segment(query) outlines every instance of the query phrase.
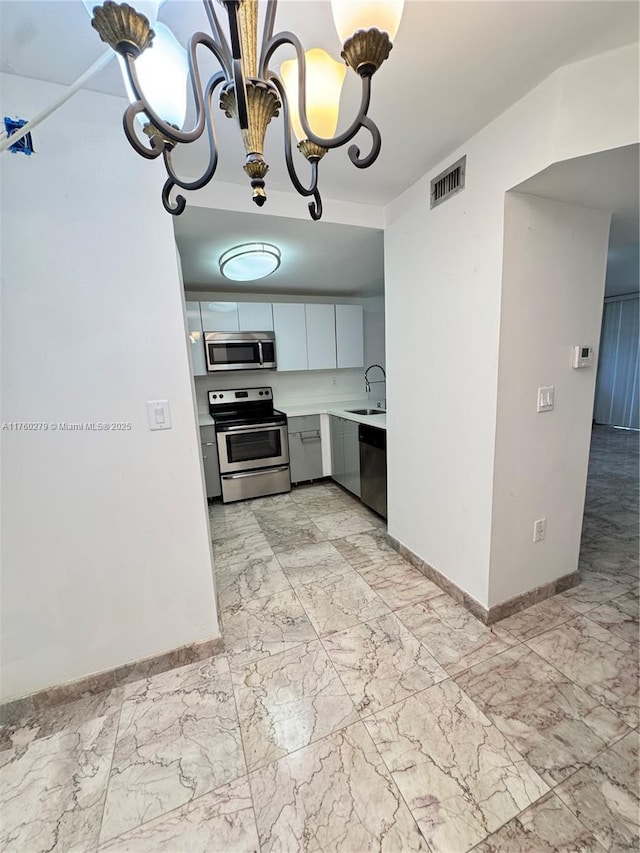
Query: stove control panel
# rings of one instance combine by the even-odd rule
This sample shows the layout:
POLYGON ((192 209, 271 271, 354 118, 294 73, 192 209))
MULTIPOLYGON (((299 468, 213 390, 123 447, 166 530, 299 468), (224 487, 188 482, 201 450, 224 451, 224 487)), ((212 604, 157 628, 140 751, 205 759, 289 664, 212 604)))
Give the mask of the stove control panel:
POLYGON ((209 406, 236 404, 242 405, 244 403, 272 401, 272 391, 271 387, 263 387, 259 388, 239 389, 228 389, 208 391, 209 406))

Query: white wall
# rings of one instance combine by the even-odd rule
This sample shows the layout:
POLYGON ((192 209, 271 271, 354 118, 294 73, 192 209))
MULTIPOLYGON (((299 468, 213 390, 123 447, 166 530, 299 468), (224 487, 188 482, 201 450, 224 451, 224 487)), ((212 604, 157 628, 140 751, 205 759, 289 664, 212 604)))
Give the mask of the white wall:
POLYGON ((275 371, 260 371, 257 377, 255 371, 240 371, 222 372, 195 378, 196 396, 199 409, 208 412, 208 399, 207 394, 209 390, 259 386, 263 385, 272 387, 275 407, 327 401, 366 399, 363 370, 357 369, 342 369, 340 370, 294 371, 279 372, 275 371))
MULTIPOLYGON (((385 314, 384 295, 363 300, 364 314, 364 354, 365 366, 378 363, 384 368, 386 364, 385 329, 385 314)), ((372 371, 371 378, 374 379, 372 371)))
POLYGON ((388 391, 389 532, 486 606, 489 600, 489 572, 497 400, 504 209, 505 192, 561 157, 574 157, 614 145, 631 144, 638 141, 638 45, 632 45, 558 71, 449 156, 386 209, 385 273, 388 391), (434 210, 429 210, 430 179, 465 153, 467 157, 467 182, 465 190, 434 210), (559 111, 562 103, 571 115, 559 111))
POLYGON ((505 195, 505 220, 497 415, 491 553, 489 573, 489 606, 577 570, 583 517, 610 218, 609 213, 517 193, 505 195), (594 367, 579 370, 571 367, 572 347, 578 343, 594 346, 594 367), (555 407, 553 412, 536 413, 537 386, 555 385, 555 407), (546 536, 543 542, 533 544, 534 521, 546 518, 546 536))
MULTIPOLYGON (((83 91, 34 132, 35 155, 2 154, 2 421, 7 422, 131 422, 130 432, 2 431, 2 697, 9 698, 195 641, 218 636, 206 509, 203 493, 172 222, 161 206, 162 167, 136 156, 122 135, 121 120, 124 100, 83 91), (174 429, 152 433, 147 429, 145 400, 170 399, 174 429)), ((32 116, 55 99, 63 87, 7 75, 1 76, 3 115, 32 116)))

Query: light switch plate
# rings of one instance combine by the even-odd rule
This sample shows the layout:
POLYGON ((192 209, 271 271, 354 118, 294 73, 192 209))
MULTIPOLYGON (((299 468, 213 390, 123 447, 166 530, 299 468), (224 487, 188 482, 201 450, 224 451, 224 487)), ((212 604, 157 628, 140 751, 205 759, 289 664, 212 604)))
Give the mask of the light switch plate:
POLYGON ((155 400, 146 402, 149 430, 162 430, 171 429, 172 425, 170 407, 168 400, 155 400))
POLYGON ((537 412, 539 413, 551 411, 554 409, 554 404, 555 386, 544 386, 538 388, 537 403, 537 412))

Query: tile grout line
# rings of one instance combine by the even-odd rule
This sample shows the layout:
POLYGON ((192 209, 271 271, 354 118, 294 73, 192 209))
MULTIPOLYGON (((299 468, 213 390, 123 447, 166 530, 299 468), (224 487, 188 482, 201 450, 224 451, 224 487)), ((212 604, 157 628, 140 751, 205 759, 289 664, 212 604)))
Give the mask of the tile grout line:
MULTIPOLYGON (((241 723, 237 697, 236 692, 233 675, 231 669, 231 661, 228 655, 227 659, 229 666, 229 675, 237 722, 240 741, 242 748, 248 786, 251 800, 252 811, 259 849, 262 850, 262 843, 257 818, 255 800, 247 756, 247 752, 241 723)), ((252 511, 252 516, 257 519, 252 511)), ((273 549, 269 546, 274 556, 273 549)), ((224 640, 224 629, 222 633, 224 640)))
POLYGON ((121 718, 125 699, 125 694, 117 712, 118 716, 110 765, 104 795, 104 800, 101 813, 96 844, 96 852, 101 846, 101 836, 106 809, 107 799, 111 782, 111 778, 120 729, 121 718))
POLYGON ((262 849, 260 834, 257 819, 257 814, 255 804, 255 800, 251 783, 251 775, 247 759, 247 755, 240 717, 233 675, 231 669, 230 661, 228 661, 229 665, 229 676, 231 684, 231 689, 235 708, 238 727, 238 731, 242 748, 246 774, 251 801, 252 810, 256 832, 260 849, 262 849))
POLYGON ((405 803, 408 812, 415 824, 419 834, 427 846, 428 850, 433 851, 424 836, 411 809, 406 801, 384 759, 368 730, 364 720, 361 716, 334 663, 324 645, 323 638, 318 636, 317 640, 325 654, 336 676, 344 690, 358 716, 353 722, 346 724, 323 736, 313 740, 284 755, 267 762, 249 773, 249 782, 251 786, 251 773, 264 769, 282 760, 287 759, 315 743, 327 740, 356 725, 360 724, 364 729, 376 752, 389 775, 399 798, 405 803))
MULTIPOLYGON (((586 692, 580 685, 575 682, 569 677, 563 673, 559 670, 552 664, 539 656, 528 644, 527 640, 532 640, 541 635, 562 626, 571 621, 579 616, 585 616, 585 618, 589 618, 587 615, 588 611, 583 612, 579 611, 574 611, 573 615, 567 617, 557 624, 545 630, 541 631, 537 634, 533 634, 525 639, 520 639, 511 631, 509 629, 505 629, 513 638, 515 641, 515 645, 509 648, 515 648, 519 646, 523 646, 531 653, 538 657, 548 665, 552 666, 562 677, 567 679, 571 683, 572 683, 580 690, 586 692)), ((426 643, 419 639, 399 618, 396 611, 404 609, 405 605, 407 607, 417 604, 429 599, 422 599, 417 602, 411 602, 406 604, 399 608, 393 609, 389 608, 390 612, 394 614, 398 619, 407 631, 414 637, 421 646, 425 648, 432 657, 439 663, 440 663, 429 648, 426 643)), ((632 729, 626 724, 624 720, 619 720, 623 725, 627 726, 627 731, 623 733, 608 744, 594 756, 592 757, 591 761, 583 765, 582 767, 575 771, 576 773, 585 767, 590 765, 597 757, 599 755, 611 748, 613 745, 626 736, 632 729)), ((474 666, 485 662, 504 653, 505 649, 501 651, 496 653, 488 658, 485 658, 484 661, 479 661, 478 664, 474 664, 459 673, 452 675, 443 664, 440 664, 446 672, 448 677, 445 681, 449 679, 455 680, 456 676, 461 674, 474 666)), ((358 568, 350 564, 351 568, 358 572, 361 577, 363 572, 374 570, 384 566, 384 561, 382 561, 377 565, 372 565, 358 568)), ((375 617, 372 619, 368 620, 365 622, 358 620, 356 624, 352 626, 349 626, 340 630, 342 631, 333 632, 333 634, 341 633, 343 631, 347 631, 360 625, 365 624, 376 621, 385 617, 375 617)), ((559 782, 552 785, 543 779, 542 780, 547 788, 548 789, 546 793, 542 795, 543 797, 552 794, 556 797, 555 790, 562 782, 559 782)), ((520 755, 525 764, 531 768, 531 770, 539 776, 537 772, 529 763, 515 746, 511 742, 505 735, 501 733, 502 735, 518 755, 520 755)), ((326 637, 320 637, 320 642, 326 653, 338 678, 344 687, 344 683, 343 683, 339 673, 336 669, 335 665, 328 654, 326 649, 325 642, 326 637)), ((463 690, 465 694, 472 703, 486 719, 486 714, 479 708, 471 697, 463 690)), ((614 597, 614 599, 609 599, 609 601, 622 597, 628 594, 634 590, 629 589, 619 595, 614 597)), ((538 798, 534 803, 532 803, 525 809, 520 811, 514 818, 517 817, 525 811, 530 808, 537 802, 542 798, 538 798)), ((378 598, 382 598, 378 594, 376 590, 374 590, 366 580, 363 576, 363 578, 371 590, 377 594, 378 598)), ((599 603, 594 603, 594 606, 590 610, 596 609, 600 605, 609 602, 601 602, 599 603)), ((598 701, 595 697, 591 697, 599 705, 606 708, 606 706, 602 706, 602 703, 598 701)), ((489 718, 487 718, 490 724, 496 726, 489 718)), ((413 696, 423 691, 416 691, 416 693, 410 694, 413 696)), ((360 721, 364 722, 364 718, 360 715, 360 721)), ((497 827, 493 832, 497 832, 501 827, 497 827)), ((406 697, 398 702, 401 702, 410 697, 406 697)), ((301 604, 303 603, 300 600, 296 594, 296 597, 301 604)), ((570 774, 567 778, 568 779, 575 774, 570 774)), ((377 713, 383 709, 379 709, 374 713, 377 713)), ((595 622, 596 620, 590 619, 591 622, 595 622)), ((614 715, 619 719, 620 719, 617 714, 614 715)), ((302 605, 305 612, 307 612, 303 605, 302 605)), ((457 685, 459 689, 463 689, 458 685, 457 685)), ((376 746, 376 751, 380 754, 376 746)), ((300 584, 297 586, 301 586, 305 584, 300 584)), ((386 606, 386 602, 382 601, 386 606)), ((506 821, 504 825, 510 821, 506 821)), ((338 537, 341 538, 348 538, 346 537, 338 537)), ((392 705, 398 703, 391 703, 392 705)), ((308 583, 314 583, 312 581, 308 583)), ((609 632, 609 633, 613 634, 613 632, 609 632)), ((333 635, 327 635, 328 637, 333 635)), ((424 689, 430 689, 429 687, 424 689)), ((409 810, 412 816, 411 810, 409 810)), ((561 780, 564 782, 565 780, 561 780)))
MULTIPOLYGON (((536 770, 521 753, 501 731, 496 725, 477 704, 473 698, 467 694, 461 686, 457 682, 454 675, 450 673, 444 664, 440 662, 431 649, 407 627, 392 609, 391 612, 415 640, 419 643, 442 668, 447 675, 446 678, 427 687, 413 693, 408 696, 394 702, 384 708, 381 708, 364 717, 358 712, 360 716, 360 721, 364 725, 368 735, 383 763, 390 775, 399 795, 403 800, 417 827, 421 837, 422 837, 430 850, 432 849, 422 832, 412 810, 404 797, 393 776, 391 769, 388 765, 374 740, 372 738, 366 725, 366 720, 376 716, 379 713, 404 702, 411 698, 415 697, 426 691, 441 685, 448 681, 452 681, 460 691, 461 690, 478 712, 504 739, 519 756, 523 762, 542 782, 547 787, 547 791, 526 807, 529 808, 539 801, 543 797, 548 795, 552 789, 536 770)), ((516 640, 515 645, 502 650, 478 663, 483 663, 487 660, 497 657, 509 649, 524 645, 524 642, 516 640)), ((390 614, 385 614, 385 616, 376 618, 365 622, 360 622, 353 626, 343 629, 346 631, 358 626, 360 624, 364 624, 384 618, 390 614)), ((341 682, 345 686, 327 650, 327 654, 341 682)), ((519 816, 525 809, 508 819, 503 826, 515 817, 519 816)), ((487 834, 479 843, 481 843, 493 834, 493 832, 487 834)), ((460 675, 464 672, 474 667, 470 666, 455 675, 460 675)), ((325 649, 324 640, 327 637, 320 637, 320 641, 325 649)), ((415 603, 404 605, 409 607, 418 602, 413 602, 415 603)), ((332 636, 339 632, 333 632, 333 634, 326 636, 332 636)), ((497 831, 502 827, 498 827, 493 831, 497 831)), ((444 596, 448 594, 443 591, 444 596)))
MULTIPOLYGON (((532 654, 545 664, 551 666, 560 675, 584 693, 595 702, 599 706, 604 708, 614 715, 618 721, 627 727, 627 731, 623 732, 602 748, 588 761, 582 762, 581 766, 569 774, 566 778, 552 784, 542 777, 540 773, 531 765, 527 759, 513 743, 508 735, 503 733, 485 712, 480 707, 479 709, 500 732, 513 748, 520 754, 523 759, 537 774, 549 788, 549 791, 554 791, 558 787, 590 765, 597 757, 608 750, 634 730, 612 710, 603 705, 594 697, 587 693, 585 689, 572 680, 525 643, 521 641, 518 645, 525 647, 531 655, 532 654)), ((458 686, 475 705, 479 707, 471 695, 459 683, 458 686)), ((504 653, 505 650, 492 657, 497 657, 504 653)), ((451 676, 453 680, 457 682, 455 676, 451 676)), ((476 665, 481 665, 484 661, 476 665)))
MULTIPOLYGON (((319 642, 320 647, 323 651, 337 679, 342 686, 346 696, 349 700, 354 710, 358 716, 358 719, 353 722, 341 727, 326 735, 310 741, 306 744, 291 752, 285 753, 285 755, 266 763, 260 767, 254 768, 253 772, 249 770, 248 762, 246 760, 246 750, 245 753, 245 761, 247 768, 249 783, 252 794, 252 802, 254 806, 254 814, 255 812, 255 803, 253 799, 253 790, 251 787, 251 773, 269 766, 281 760, 290 756, 303 749, 304 749, 312 744, 331 737, 336 734, 358 723, 363 725, 367 734, 373 745, 377 754, 378 754, 385 767, 387 766, 375 743, 371 737, 364 723, 364 720, 357 709, 354 702, 341 677, 323 642, 323 638, 319 633, 311 621, 308 612, 304 606, 304 605, 296 593, 296 598, 310 622, 316 634, 316 639, 303 644, 299 644, 292 648, 297 648, 301 645, 307 645, 311 642, 319 642)), ((391 775, 392 784, 393 783, 399 797, 404 801, 410 815, 417 827, 420 837, 424 838, 422 833, 412 812, 394 780, 391 775)), ((342 630, 347 630, 360 624, 367 624, 359 620, 356 625, 348 627, 342 630)), ((376 619, 384 618, 389 615, 388 613, 367 621, 373 621, 376 619)), ((244 748, 244 738, 242 734, 242 727, 239 722, 241 736, 243 743, 243 750, 244 748)), ((375 590, 374 591, 367 582, 367 586, 376 594, 376 596, 382 600, 375 590)), ((266 656, 265 658, 261 658, 261 661, 268 658, 273 656, 266 656)), ((249 665, 256 663, 258 661, 252 661, 249 665)), ((294 593, 296 592, 296 588, 292 586, 294 593)), ((234 698, 235 696, 235 685, 234 687, 234 698)), ((274 553, 277 560, 277 554, 274 553)), ((298 586, 302 586, 306 584, 301 584, 298 586)), ((394 612, 390 610, 390 614, 394 612)), ((391 774, 387 767, 387 771, 391 774)), ((351 535, 358 535, 356 534, 348 534, 351 535)), ((338 537, 341 538, 348 538, 346 537, 338 537)), ((309 582, 314 584, 314 581, 309 582)), ((382 603, 387 606, 385 602, 382 603)), ((428 844, 426 845, 431 849, 428 844)), ((296 550, 295 548, 290 550, 296 550)), ((332 633, 338 633, 337 631, 332 633)), ((424 839, 426 844, 426 839, 424 839)), ((280 654, 285 652, 281 652, 280 654)), ((237 701, 236 706, 237 708, 237 701)), ((238 717, 239 719, 239 712, 238 717)))
MULTIPOLYGON (((290 585, 290 590, 283 590, 279 593, 272 593, 266 596, 259 596, 251 600, 254 601, 266 600, 282 593, 291 591, 296 599, 298 600, 296 595, 295 597, 295 590, 291 585, 289 579, 287 579, 290 585)), ((266 654, 239 666, 248 666, 275 655, 270 654, 266 654)), ((291 646, 290 649, 286 649, 281 651, 287 651, 298 647, 311 641, 300 641, 291 646)), ((319 638, 314 626, 308 618, 306 611, 302 608, 304 613, 312 628, 316 634, 316 638, 319 638)), ((221 612, 221 620, 223 625, 222 634, 224 640, 224 623, 223 612, 221 612)), ((232 656, 228 651, 227 654, 231 669, 232 656)), ((277 561, 277 556, 270 545, 269 545, 272 555, 277 561)), ((244 602, 240 602, 239 608, 244 607, 244 602)), ((235 695, 235 689, 234 691, 234 697, 235 695)), ((246 755, 245 757, 245 763, 246 761, 246 755)), ((275 653, 279 654, 280 652, 275 653)))
POLYGON ((570 676, 562 671, 552 662, 548 660, 530 646, 528 642, 524 640, 523 644, 533 653, 543 661, 557 671, 560 675, 568 680, 576 687, 582 691, 601 707, 610 712, 622 723, 628 727, 631 731, 634 727, 630 726, 620 715, 618 711, 603 703, 600 698, 589 693, 586 688, 581 685, 570 676))

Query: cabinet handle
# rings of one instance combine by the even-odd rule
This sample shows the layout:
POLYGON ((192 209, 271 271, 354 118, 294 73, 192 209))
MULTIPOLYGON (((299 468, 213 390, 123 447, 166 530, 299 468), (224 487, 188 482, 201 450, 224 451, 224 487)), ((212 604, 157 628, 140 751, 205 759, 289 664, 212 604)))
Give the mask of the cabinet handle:
POLYGON ((304 444, 304 442, 311 442, 320 440, 322 438, 319 431, 314 434, 308 435, 301 434, 301 440, 304 444))
POLYGON ((246 472, 227 474, 222 475, 222 480, 229 480, 246 478, 255 476, 266 473, 278 473, 289 470, 289 465, 285 465, 269 469, 246 472))
POLYGON ((245 425, 223 428, 219 430, 219 433, 228 433, 236 431, 253 432, 264 431, 276 427, 283 427, 284 423, 276 421, 277 422, 270 422, 254 428, 249 428, 245 425))

